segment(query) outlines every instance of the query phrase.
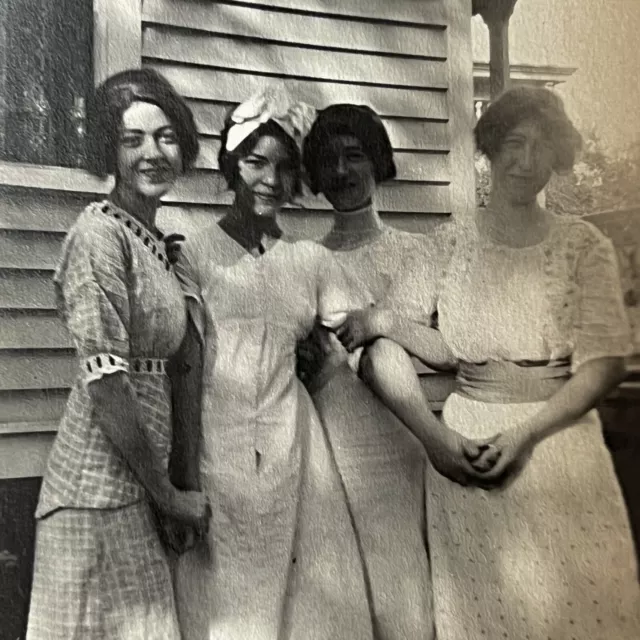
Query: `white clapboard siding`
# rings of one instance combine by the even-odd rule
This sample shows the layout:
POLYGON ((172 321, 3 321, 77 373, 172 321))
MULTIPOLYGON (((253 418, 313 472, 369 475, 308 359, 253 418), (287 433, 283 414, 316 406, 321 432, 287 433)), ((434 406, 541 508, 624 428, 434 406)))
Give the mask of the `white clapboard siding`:
POLYGON ((54 269, 59 257, 62 244, 64 238, 64 234, 30 231, 0 230, 0 269, 44 270, 54 269))
POLYGON ((31 350, 27 351, 15 350, 0 351, 0 390, 47 389, 67 388, 72 385, 78 373, 77 359, 72 351, 42 350, 31 350))
POLYGON ((56 305, 53 281, 53 272, 49 271, 19 270, 0 270, 0 309, 26 310, 30 309, 37 310, 56 310, 56 305))
MULTIPOLYGON (((449 126, 446 121, 436 122, 425 120, 415 120, 404 118, 395 119, 390 117, 382 118, 391 140, 394 150, 439 151, 448 151, 450 147, 449 138, 449 126)), ((219 137, 226 116, 238 103, 230 103, 196 100, 187 100, 193 113, 199 132, 204 136, 219 137)))
POLYGON ((65 233, 73 223, 90 198, 65 193, 45 192, 31 190, 12 193, 8 192, 0 192, 0 230, 38 231, 60 233, 65 233))
POLYGON ((68 349, 73 348, 73 344, 66 328, 56 312, 52 311, 39 312, 33 311, 2 310, 0 314, 0 350, 13 349, 68 349))
POLYGON ((286 71, 286 76, 332 81, 381 84, 392 86, 446 89, 448 80, 446 62, 411 58, 394 58, 366 53, 306 49, 302 52, 298 47, 267 43, 251 39, 216 36, 203 32, 178 31, 163 27, 150 26, 145 29, 143 37, 144 57, 249 72, 279 75, 286 71))
MULTIPOLYGON (((302 12, 295 13, 276 10, 277 4, 264 2, 261 6, 243 6, 230 3, 213 3, 207 0, 187 4, 171 0, 145 0, 143 8, 143 21, 151 24, 164 25, 191 29, 219 35, 228 35, 288 44, 300 47, 337 50, 443 59, 447 58, 447 38, 441 16, 421 10, 417 17, 422 20, 432 19, 433 23, 406 24, 375 21, 349 20, 331 13, 310 16, 302 12)), ((316 11, 329 9, 326 3, 316 2, 316 11)), ((403 5, 397 1, 388 4, 403 5)), ((432 6, 441 4, 433 1, 432 6)))
POLYGON ((0 424, 47 422, 58 422, 63 413, 68 394, 68 389, 52 389, 29 389, 0 391, 0 424))
MULTIPOLYGON (((394 154, 397 168, 397 176, 399 180, 422 182, 448 182, 450 172, 448 152, 413 152, 401 151, 394 154)), ((200 153, 196 166, 201 169, 218 170, 218 155, 220 148, 220 141, 212 138, 205 138, 201 140, 200 153)))
POLYGON ((240 2, 214 2, 210 4, 249 5, 267 8, 276 8, 300 12, 307 12, 313 16, 321 15, 338 16, 346 18, 363 18, 382 22, 420 24, 424 25, 437 24, 447 25, 448 14, 444 5, 451 0, 244 0, 240 2))
POLYGON ((448 111, 446 91, 438 89, 418 91, 404 88, 330 82, 331 81, 305 80, 281 76, 256 75, 248 73, 157 62, 147 62, 145 66, 151 67, 163 75, 185 96, 198 99, 237 102, 241 102, 253 94, 263 90, 278 80, 282 80, 290 91, 300 99, 319 108, 342 102, 367 104, 381 115, 426 118, 446 121, 448 111))

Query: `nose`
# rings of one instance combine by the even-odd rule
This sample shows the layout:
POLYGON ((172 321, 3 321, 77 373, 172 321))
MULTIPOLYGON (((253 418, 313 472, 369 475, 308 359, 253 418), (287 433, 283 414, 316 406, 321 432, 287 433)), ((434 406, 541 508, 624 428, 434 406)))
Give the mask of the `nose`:
POLYGON ((522 150, 520 160, 520 164, 522 169, 528 171, 532 170, 534 156, 534 152, 533 148, 531 144, 524 144, 522 150))
POLYGON ((346 176, 348 172, 348 168, 346 160, 341 154, 338 158, 335 169, 336 175, 341 177, 346 176))
POLYGON ((280 172, 277 167, 269 164, 265 167, 263 175, 263 183, 272 188, 272 189, 276 189, 280 186, 281 182, 280 172))
POLYGON ((162 157, 162 152, 158 143, 155 137, 151 135, 146 136, 143 144, 143 150, 144 158, 149 160, 156 159, 162 157))

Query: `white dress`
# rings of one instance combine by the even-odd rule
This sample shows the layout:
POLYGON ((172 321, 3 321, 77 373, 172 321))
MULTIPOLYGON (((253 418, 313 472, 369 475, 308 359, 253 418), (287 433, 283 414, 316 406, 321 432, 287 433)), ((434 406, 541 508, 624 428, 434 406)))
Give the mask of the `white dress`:
MULTIPOLYGON (((640 595, 633 542, 624 503, 596 410, 590 412, 575 424, 539 444, 521 475, 504 490, 489 492, 452 483, 431 470, 428 486, 428 516, 438 640, 629 640, 640 638, 640 595)), ((622 301, 613 245, 593 226, 578 219, 555 218, 549 234, 539 245, 514 250, 479 238, 475 230, 459 243, 443 283, 438 305, 440 329, 457 358, 467 362, 543 360, 571 357, 573 370, 588 360, 605 356, 626 356, 630 350, 629 330, 622 301)), ((483 402, 455 393, 445 402, 444 417, 449 426, 470 438, 483 438, 517 425, 540 410, 544 402, 503 403, 483 402)))
POLYGON ((176 596, 183 640, 373 640, 373 634, 362 563, 345 496, 322 426, 307 391, 295 376, 296 343, 310 332, 317 316, 324 318, 348 306, 341 271, 333 262, 330 253, 315 243, 274 241, 259 258, 247 252, 215 224, 188 238, 184 253, 191 265, 182 275, 189 296, 202 306, 205 316, 198 321, 205 338, 203 382, 201 484, 212 505, 213 515, 206 543, 179 558, 176 569, 176 596))
MULTIPOLYGON (((377 640, 434 639, 431 582, 426 532, 424 482, 427 461, 424 449, 409 429, 392 414, 357 375, 359 349, 349 364, 337 369, 330 380, 314 394, 313 399, 326 430, 345 489, 356 528, 366 571, 377 640)), ((337 250, 332 253, 350 278, 352 306, 364 304, 389 306, 408 319, 430 326, 436 298, 437 286, 451 246, 451 238, 435 231, 428 236, 413 234, 387 227, 373 242, 348 250, 337 250)))

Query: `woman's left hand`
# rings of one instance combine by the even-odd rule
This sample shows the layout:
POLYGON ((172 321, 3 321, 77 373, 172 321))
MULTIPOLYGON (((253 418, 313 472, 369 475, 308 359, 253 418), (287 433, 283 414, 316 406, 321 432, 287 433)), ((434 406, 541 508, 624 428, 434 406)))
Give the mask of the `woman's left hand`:
POLYGON ((527 464, 535 446, 535 442, 530 432, 525 427, 515 427, 499 434, 490 439, 490 443, 482 454, 474 460, 470 460, 472 466, 478 471, 482 473, 482 486, 487 489, 504 487, 516 478, 527 464))
POLYGON ((356 349, 375 339, 384 335, 384 329, 385 323, 389 318, 390 312, 371 305, 370 307, 350 312, 343 324, 339 326, 335 332, 336 335, 347 351, 352 352, 356 349))

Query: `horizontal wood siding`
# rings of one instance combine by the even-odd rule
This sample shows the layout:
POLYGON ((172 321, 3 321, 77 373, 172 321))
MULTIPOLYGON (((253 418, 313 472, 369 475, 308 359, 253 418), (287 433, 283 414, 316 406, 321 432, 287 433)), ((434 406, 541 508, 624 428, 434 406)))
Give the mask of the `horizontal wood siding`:
MULTIPOLYGON (((320 109, 336 101, 368 104, 382 115, 396 154, 398 179, 380 188, 377 205, 386 221, 402 229, 425 232, 446 222, 450 213, 460 210, 473 190, 472 182, 451 186, 459 161, 472 167, 471 156, 463 157, 458 128, 469 139, 470 125, 456 103, 470 112, 472 101, 458 90, 467 83, 470 95, 472 83, 470 51, 452 44, 470 39, 470 1, 462 0, 454 11, 447 0, 272 0, 260 2, 212 2, 208 0, 143 0, 137 43, 134 27, 129 26, 130 51, 140 51, 139 64, 157 69, 186 97, 194 113, 201 139, 201 151, 194 174, 182 180, 166 198, 157 222, 166 229, 195 229, 222 215, 232 198, 217 167, 220 133, 226 115, 233 106, 279 78, 297 95, 320 109), (462 75, 468 61, 468 78, 462 75)), ((81 171, 0 162, 0 447, 0 477, 39 475, 77 369, 70 336, 56 313, 52 276, 66 232, 88 201, 103 197, 112 188, 112 180, 101 180, 81 171)), ((332 223, 327 201, 307 195, 284 211, 280 221, 286 230, 300 237, 320 237, 332 223)), ((115 56, 120 46, 99 30, 98 37, 108 40, 115 56)), ((116 6, 111 0, 101 0, 97 7, 116 6)))

